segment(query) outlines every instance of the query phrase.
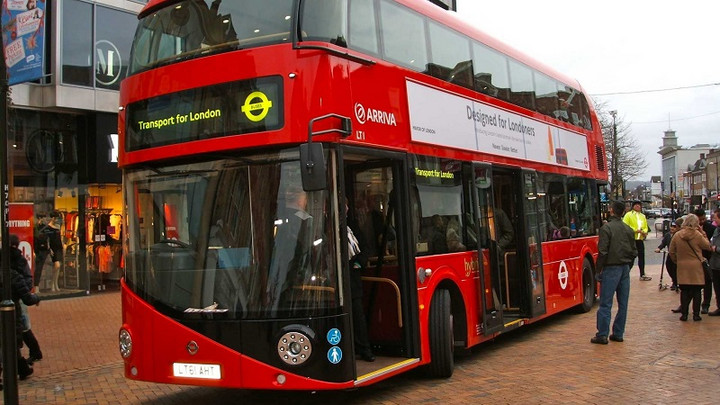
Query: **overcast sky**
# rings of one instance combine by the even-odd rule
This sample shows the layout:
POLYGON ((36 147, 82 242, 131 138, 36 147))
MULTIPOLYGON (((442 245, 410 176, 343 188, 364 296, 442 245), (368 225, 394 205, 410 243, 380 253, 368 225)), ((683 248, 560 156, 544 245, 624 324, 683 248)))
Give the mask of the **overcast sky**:
POLYGON ((720 144, 720 31, 720 1, 714 0, 623 0, 586 1, 580 0, 519 0, 501 1, 457 0, 458 15, 494 37, 571 77, 578 79, 587 93, 599 102, 606 102, 609 110, 616 110, 646 153, 647 170, 638 180, 649 181, 650 175, 661 175, 661 159, 657 152, 661 146, 664 131, 670 128, 676 131, 679 145, 687 147, 703 143, 720 144), (702 86, 674 91, 646 92, 640 91, 702 86), (638 92, 633 94, 602 95, 622 92, 638 92))

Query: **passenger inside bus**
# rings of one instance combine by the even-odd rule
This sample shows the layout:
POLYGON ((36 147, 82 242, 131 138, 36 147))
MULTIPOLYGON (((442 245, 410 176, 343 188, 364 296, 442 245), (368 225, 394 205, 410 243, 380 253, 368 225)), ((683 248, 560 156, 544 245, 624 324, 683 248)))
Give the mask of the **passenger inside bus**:
POLYGON ((312 217, 306 212, 307 202, 307 195, 299 186, 293 185, 285 190, 285 207, 279 210, 276 223, 274 244, 267 283, 267 295, 271 310, 277 310, 280 302, 291 298, 287 296, 299 273, 310 265, 312 217))
POLYGON ((448 251, 451 252, 465 251, 466 247, 462 239, 462 235, 460 225, 457 216, 451 216, 447 224, 446 239, 448 251))
MULTIPOLYGON (((347 227, 348 249, 350 280, 350 290, 352 305, 352 315, 354 335, 355 350, 356 354, 366 361, 372 362, 376 359, 372 352, 368 336, 367 323, 363 302, 363 285, 362 278, 364 270, 367 268, 368 259, 363 250, 363 246, 368 246, 363 241, 364 239, 360 233, 356 235, 352 229, 354 225, 356 229, 359 229, 354 222, 349 220, 352 224, 348 223, 347 227)), ((350 213, 347 199, 345 205, 346 213, 350 213)))
POLYGON ((438 214, 432 215, 432 232, 430 238, 430 249, 432 254, 438 254, 447 253, 446 227, 444 218, 438 214))
POLYGON ((494 240, 496 241, 501 257, 507 249, 514 245, 514 230, 510 219, 504 211, 500 208, 494 208, 494 240))

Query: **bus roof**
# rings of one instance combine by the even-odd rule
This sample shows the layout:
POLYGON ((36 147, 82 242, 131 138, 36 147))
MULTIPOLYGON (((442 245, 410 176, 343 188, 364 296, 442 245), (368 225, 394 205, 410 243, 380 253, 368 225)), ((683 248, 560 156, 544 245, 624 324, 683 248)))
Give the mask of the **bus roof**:
POLYGON ((422 1, 414 0, 393 0, 399 3, 416 10, 425 15, 492 48, 503 54, 511 57, 518 61, 534 68, 584 93, 584 90, 578 81, 529 56, 496 38, 489 35, 477 27, 459 18, 457 13, 452 11, 446 10, 436 6, 427 0, 422 1))
MULTIPOLYGON (((584 93, 586 93, 578 81, 558 71, 503 42, 487 34, 478 28, 459 18, 456 12, 443 9, 426 0, 394 0, 394 1, 433 19, 490 47, 546 74, 584 93)), ((149 0, 145 7, 139 12, 138 17, 141 18, 154 10, 164 6, 180 2, 181 0, 149 0)))

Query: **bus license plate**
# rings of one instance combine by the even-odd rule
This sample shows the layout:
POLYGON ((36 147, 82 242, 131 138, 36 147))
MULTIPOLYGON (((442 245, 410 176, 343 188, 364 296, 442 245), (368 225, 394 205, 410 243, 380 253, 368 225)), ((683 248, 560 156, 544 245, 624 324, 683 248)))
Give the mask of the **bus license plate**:
POLYGON ((182 363, 173 363, 173 375, 176 377, 209 379, 221 379, 220 365, 214 364, 204 364, 182 363))

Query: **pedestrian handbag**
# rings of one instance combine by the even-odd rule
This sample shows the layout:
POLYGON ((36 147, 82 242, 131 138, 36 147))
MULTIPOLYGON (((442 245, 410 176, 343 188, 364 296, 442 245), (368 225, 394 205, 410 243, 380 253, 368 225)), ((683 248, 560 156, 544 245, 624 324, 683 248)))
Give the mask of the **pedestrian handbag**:
POLYGON ((686 241, 691 249, 695 255, 701 262, 704 274, 706 280, 711 280, 712 278, 712 274, 710 269, 709 262, 704 258, 699 257, 688 241, 686 239, 686 241))

